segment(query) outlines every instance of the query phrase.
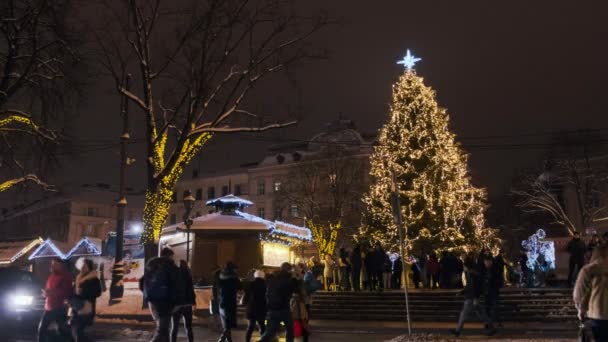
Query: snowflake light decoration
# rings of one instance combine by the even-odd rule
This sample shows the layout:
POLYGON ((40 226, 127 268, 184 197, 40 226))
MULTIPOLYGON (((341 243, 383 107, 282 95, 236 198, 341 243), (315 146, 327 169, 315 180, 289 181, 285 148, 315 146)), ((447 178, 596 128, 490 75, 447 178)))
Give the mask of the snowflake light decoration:
POLYGON ((409 71, 410 71, 414 68, 415 64, 421 60, 421 58, 418 58, 411 54, 410 50, 408 49, 407 48, 406 55, 403 57, 404 58, 396 63, 402 65, 409 71))
POLYGON ((542 229, 539 229, 536 233, 532 235, 526 240, 522 241, 522 247, 526 250, 527 260, 526 266, 531 270, 534 270, 537 264, 539 258, 541 255, 546 263, 540 265, 541 269, 544 271, 555 269, 555 249, 553 241, 543 241, 546 236, 546 232, 542 229))

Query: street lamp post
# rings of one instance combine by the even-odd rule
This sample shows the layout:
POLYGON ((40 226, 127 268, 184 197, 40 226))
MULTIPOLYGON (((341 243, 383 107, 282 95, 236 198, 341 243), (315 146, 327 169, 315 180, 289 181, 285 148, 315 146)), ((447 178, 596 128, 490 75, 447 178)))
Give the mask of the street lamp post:
POLYGON ((184 192, 183 203, 185 211, 183 218, 187 230, 186 249, 186 261, 189 267, 190 265, 190 232, 193 221, 191 217, 191 211, 193 210, 195 199, 192 195, 190 190, 187 190, 184 192))

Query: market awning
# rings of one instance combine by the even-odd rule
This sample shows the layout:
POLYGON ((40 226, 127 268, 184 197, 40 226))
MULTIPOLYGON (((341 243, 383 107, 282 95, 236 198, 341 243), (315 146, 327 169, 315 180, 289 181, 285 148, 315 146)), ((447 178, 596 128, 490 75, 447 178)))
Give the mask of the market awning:
POLYGON ((20 240, 8 241, 0 242, 0 266, 5 266, 13 264, 21 258, 24 257, 45 241, 39 237, 35 239, 20 240))

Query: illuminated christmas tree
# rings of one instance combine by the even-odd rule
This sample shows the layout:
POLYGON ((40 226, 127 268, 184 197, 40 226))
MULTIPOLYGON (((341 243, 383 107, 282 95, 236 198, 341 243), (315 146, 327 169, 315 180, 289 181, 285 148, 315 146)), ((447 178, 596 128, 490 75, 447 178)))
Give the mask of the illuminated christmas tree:
POLYGON ((494 249, 498 241, 493 230, 484 227, 485 191, 472 185, 467 170, 467 157, 455 140, 455 135, 449 130, 449 117, 446 110, 438 107, 433 90, 424 84, 423 79, 413 70, 413 66, 419 59, 412 57, 409 51, 403 61, 399 61, 407 68, 393 88, 389 120, 380 130, 378 144, 370 159, 373 182, 364 198, 367 208, 364 227, 360 231, 361 238, 368 239, 373 243, 380 243, 393 250, 398 246, 398 233, 391 206, 391 191, 394 179, 399 192, 401 214, 408 229, 406 248, 410 251, 450 250, 460 252, 484 248, 494 249))

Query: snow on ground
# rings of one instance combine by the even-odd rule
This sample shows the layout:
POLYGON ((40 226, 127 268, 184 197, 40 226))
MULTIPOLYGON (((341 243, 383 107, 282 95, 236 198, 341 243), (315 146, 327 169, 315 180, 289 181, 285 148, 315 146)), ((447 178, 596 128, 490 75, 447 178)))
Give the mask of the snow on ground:
POLYGON ((109 290, 106 291, 98 298, 97 303, 96 310, 99 315, 150 315, 148 308, 142 308, 143 298, 142 292, 138 288, 125 286, 124 293, 122 300, 118 304, 109 305, 109 290))
POLYGON ((573 342, 577 339, 541 339, 527 338, 515 339, 503 338, 495 337, 497 338, 483 336, 483 337, 476 338, 472 336, 465 338, 460 338, 446 337, 445 335, 423 334, 414 334, 411 336, 405 335, 399 336, 390 340, 384 342, 420 342, 424 341, 447 342, 454 342, 466 340, 475 340, 475 339, 487 341, 500 342, 524 342, 522 341, 531 342, 573 342))

